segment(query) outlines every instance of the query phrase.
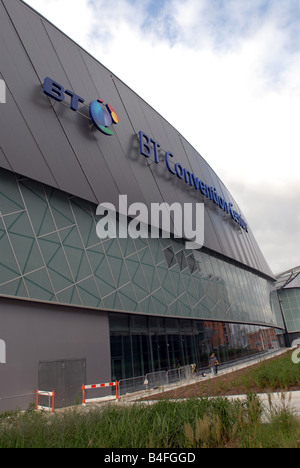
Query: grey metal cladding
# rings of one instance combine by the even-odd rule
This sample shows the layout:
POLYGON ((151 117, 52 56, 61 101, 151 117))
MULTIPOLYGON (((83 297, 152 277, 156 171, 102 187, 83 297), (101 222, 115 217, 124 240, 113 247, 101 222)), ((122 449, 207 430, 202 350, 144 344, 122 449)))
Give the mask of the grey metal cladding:
MULTIPOLYGON (((52 109, 43 95, 41 86, 43 81, 37 74, 32 58, 37 49, 24 48, 28 31, 35 28, 36 16, 19 2, 4 2, 9 13, 13 15, 11 19, 18 18, 18 30, 14 29, 2 5, 0 18, 1 24, 0 32, 1 62, 1 69, 10 94, 6 104, 1 113, 1 145, 14 171, 31 177, 52 186, 61 188, 72 193, 75 183, 82 197, 96 200, 67 137, 66 132, 59 121, 55 108, 52 109), (18 38, 22 36, 22 42, 18 38)), ((58 112, 65 113, 70 120, 73 116, 67 112, 64 106, 57 106, 58 112)), ((48 37, 41 34, 39 42, 49 42, 48 37)), ((54 65, 57 69, 59 61, 54 65)), ((35 61, 44 65, 42 61, 35 61)), ((30 46, 34 41, 29 41, 30 46)))
POLYGON ((38 177, 42 175, 44 182, 55 185, 57 184, 39 147, 32 134, 30 124, 27 120, 28 105, 33 98, 37 97, 36 93, 36 86, 32 86, 32 82, 36 84, 35 75, 31 65, 28 59, 23 52, 23 48, 7 16, 2 4, 0 2, 0 19, 1 23, 0 32, 0 42, 1 74, 6 83, 7 93, 7 103, 1 107, 0 121, 1 131, 1 141, 0 145, 11 167, 16 171, 28 171, 31 165, 31 174, 33 178, 38 177), (26 156, 24 150, 26 147, 26 156))
POLYGON ((20 0, 0 0, 0 74, 7 84, 7 103, 0 108, 0 166, 62 190, 94 203, 111 202, 117 206, 119 194, 128 194, 128 203, 143 202, 150 206, 151 202, 205 203, 205 246, 268 275, 273 277, 249 227, 249 232, 239 229, 237 223, 200 192, 168 172, 164 160, 164 152, 171 151, 174 155, 171 165, 177 162, 210 186, 215 187, 219 195, 233 204, 236 211, 241 212, 227 188, 200 154, 168 122, 110 71, 55 27, 20 0), (104 135, 92 126, 88 113, 88 106, 91 101, 100 98, 113 105, 121 121, 114 128, 113 137, 104 135), (59 103, 45 96, 42 89, 43 80, 48 76, 85 99, 85 103, 80 105, 78 112, 72 112, 67 101, 59 103), (160 162, 156 165, 152 158, 145 158, 139 154, 139 144, 137 135, 139 131, 145 132, 161 145, 160 162))

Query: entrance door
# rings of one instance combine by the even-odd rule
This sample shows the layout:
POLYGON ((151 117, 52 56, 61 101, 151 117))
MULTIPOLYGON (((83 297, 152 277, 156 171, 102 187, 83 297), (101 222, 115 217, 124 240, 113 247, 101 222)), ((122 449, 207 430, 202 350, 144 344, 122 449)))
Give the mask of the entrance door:
POLYGON ((112 380, 120 380, 123 378, 125 378, 124 369, 124 360, 121 356, 120 358, 112 358, 112 380))
POLYGON ((78 360, 65 360, 49 362, 39 362, 38 381, 38 389, 44 391, 55 391, 55 408, 60 408, 73 405, 81 401, 81 386, 86 383, 86 359, 80 359, 78 360))

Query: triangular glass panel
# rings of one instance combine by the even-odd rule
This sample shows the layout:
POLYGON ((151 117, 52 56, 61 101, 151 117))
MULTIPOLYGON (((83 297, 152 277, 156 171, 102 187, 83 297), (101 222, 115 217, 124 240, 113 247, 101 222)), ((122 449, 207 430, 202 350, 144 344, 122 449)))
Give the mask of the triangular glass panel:
POLYGON ((59 303, 65 304, 82 305, 76 286, 73 286, 59 293, 57 293, 57 299, 59 303))
POLYGON ((21 276, 21 274, 18 267, 12 250, 7 236, 0 218, 0 250, 1 254, 0 259, 0 284, 5 283, 21 276))
POLYGON ((37 237, 54 232, 56 229, 49 208, 46 198, 45 193, 41 184, 28 179, 21 182, 20 185, 25 202, 30 218, 33 228, 37 237))
POLYGON ((1 170, 1 181, 0 198, 1 214, 4 215, 16 212, 25 209, 24 204, 20 195, 16 179, 14 174, 10 173, 9 171, 5 171, 1 170))
POLYGON ((102 250, 102 246, 97 246, 97 250, 95 248, 86 251, 91 265, 96 282, 101 294, 101 297, 104 297, 112 293, 116 288, 107 260, 102 250))
POLYGON ((74 279, 73 279, 69 268, 59 239, 56 233, 43 237, 38 240, 43 256, 46 265, 54 287, 56 291, 61 291, 69 286, 74 283, 74 279))
POLYGON ((58 230, 68 227, 75 224, 75 220, 69 204, 69 199, 68 195, 62 192, 55 189, 52 189, 48 196, 48 198, 51 209, 52 214, 55 220, 56 225, 58 230))
POLYGON ((99 307, 101 303, 101 298, 100 298, 98 290, 95 283, 94 278, 91 277, 77 284, 77 289, 81 299, 83 305, 87 307, 99 307))
POLYGON ((82 200, 76 198, 71 200, 71 204, 78 228, 80 232, 83 243, 86 248, 100 243, 100 240, 97 235, 96 230, 96 224, 94 215, 96 215, 96 206, 95 209, 95 213, 93 214, 91 205, 89 202, 82 200))
POLYGON ((138 304, 131 284, 129 284, 125 286, 118 290, 120 298, 122 302, 124 310, 129 312, 133 312, 137 310, 138 308, 138 304))
POLYGON ((108 310, 114 310, 118 311, 118 310, 122 311, 123 309, 123 307, 121 301, 117 292, 114 293, 103 299, 104 308, 108 310))
POLYGON ((27 214, 25 212, 5 217, 5 221, 8 232, 18 263, 23 274, 36 270, 44 266, 39 250, 37 247, 35 238, 28 219, 27 214))
POLYGON ((24 275, 24 280, 27 288, 29 292, 31 299, 38 299, 42 300, 51 301, 55 300, 55 295, 45 268, 38 271, 25 276, 24 275))
POLYGON ((0 287, 0 293, 1 295, 5 295, 19 297, 28 298, 28 294, 23 283, 22 277, 18 279, 13 281, 11 281, 1 286, 0 287))

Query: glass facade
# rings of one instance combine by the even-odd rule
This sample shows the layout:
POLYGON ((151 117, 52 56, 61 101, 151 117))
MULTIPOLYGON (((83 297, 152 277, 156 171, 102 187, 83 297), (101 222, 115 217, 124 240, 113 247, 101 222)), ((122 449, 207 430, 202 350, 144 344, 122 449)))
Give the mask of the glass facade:
POLYGON ((285 288, 287 289, 282 289, 278 291, 278 295, 281 302, 281 305, 285 320, 286 326, 288 333, 293 333, 298 332, 300 333, 300 288, 285 288))
POLYGON ((135 377, 144 376, 148 373, 171 369, 195 363, 198 369, 204 369, 208 367, 209 357, 213 351, 216 355, 218 360, 222 364, 249 356, 278 346, 277 340, 274 329, 250 325, 203 321, 186 319, 178 319, 111 313, 110 318, 112 372, 112 379, 120 380, 135 377))
POLYGON ((186 250, 181 242, 170 239, 112 239, 100 240, 96 233, 96 205, 24 177, 18 176, 8 171, 0 169, 0 295, 25 298, 111 311, 133 312, 146 315, 262 324, 277 327, 283 327, 275 288, 273 283, 228 259, 204 250, 198 251, 186 250))

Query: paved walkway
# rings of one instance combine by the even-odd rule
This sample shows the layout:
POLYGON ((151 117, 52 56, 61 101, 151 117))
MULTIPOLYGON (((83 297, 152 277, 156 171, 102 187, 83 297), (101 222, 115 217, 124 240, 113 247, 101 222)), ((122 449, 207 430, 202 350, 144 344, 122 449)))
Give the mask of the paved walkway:
POLYGON ((262 356, 242 362, 238 363, 234 363, 231 365, 220 366, 219 370, 217 375, 212 375, 211 370, 205 371, 205 377, 202 376, 202 372, 197 373, 197 375, 194 375, 189 379, 158 387, 153 389, 140 391, 135 393, 131 393, 121 396, 120 401, 134 401, 143 397, 158 394, 167 391, 193 384, 199 382, 206 381, 211 378, 216 379, 223 375, 248 367, 252 365, 269 359, 284 353, 288 351, 286 348, 271 352, 262 356))
MULTIPOLYGON (((149 390, 146 390, 121 396, 119 400, 117 400, 112 396, 96 399, 87 400, 87 406, 82 408, 89 408, 98 407, 108 403, 122 405, 133 404, 137 402, 144 404, 153 404, 157 402, 154 398, 153 400, 141 401, 141 398, 159 394, 176 388, 207 380, 212 378, 217 379, 221 376, 250 366, 256 363, 261 362, 281 354, 287 352, 287 349, 280 349, 278 350, 267 354, 258 358, 241 363, 236 363, 231 366, 220 368, 217 376, 213 376, 209 371, 204 378, 200 373, 188 380, 175 383, 149 390)), ((269 394, 259 394, 259 398, 265 409, 266 415, 270 407, 279 409, 284 407, 292 409, 300 418, 300 391, 295 391, 291 392, 277 392, 269 394)), ((232 400, 242 400, 246 399, 246 395, 232 395, 223 397, 232 400)))
MULTIPOLYGON (((235 363, 234 365, 223 368, 221 367, 217 376, 212 376, 212 373, 207 373, 205 378, 199 375, 189 380, 172 384, 159 388, 125 395, 121 397, 119 403, 124 404, 134 403, 144 397, 158 394, 170 390, 206 380, 211 378, 216 379, 221 376, 250 366, 259 362, 261 362, 281 354, 285 353, 288 349, 280 349, 274 352, 271 352, 264 356, 248 361, 241 363, 235 363)), ((268 410, 270 406, 277 409, 284 407, 292 409, 300 418, 300 391, 295 391, 291 392, 287 391, 288 392, 277 392, 269 394, 259 394, 259 398, 265 409, 268 410)), ((246 399, 247 395, 233 395, 229 396, 223 396, 231 400, 242 400, 246 399)), ((154 404, 157 400, 146 401, 142 403, 154 404)))

